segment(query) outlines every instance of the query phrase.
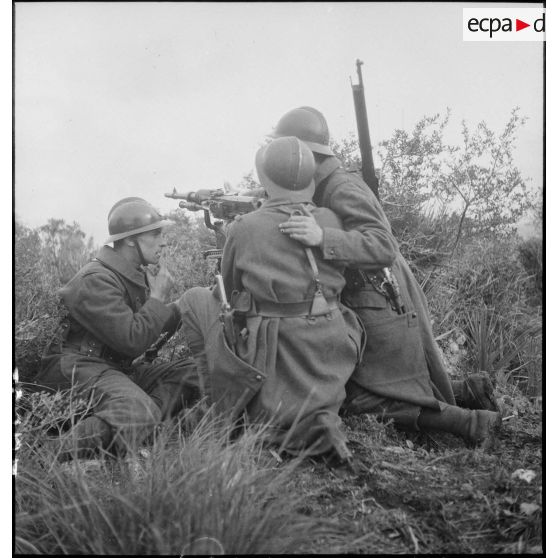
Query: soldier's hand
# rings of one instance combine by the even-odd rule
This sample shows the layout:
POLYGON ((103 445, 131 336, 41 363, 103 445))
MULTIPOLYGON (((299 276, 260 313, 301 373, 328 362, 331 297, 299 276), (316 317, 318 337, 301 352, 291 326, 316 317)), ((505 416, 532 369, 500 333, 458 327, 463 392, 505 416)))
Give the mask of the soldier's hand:
POLYGON ((147 280, 150 290, 151 297, 155 298, 164 303, 174 283, 174 279, 168 270, 165 262, 164 261, 160 263, 158 274, 156 274, 148 268, 146 271, 147 280))
POLYGON ((323 230, 316 221, 315 217, 312 214, 304 205, 303 209, 306 215, 292 215, 287 222, 279 224, 280 231, 307 246, 318 246, 322 244, 323 238, 323 230))

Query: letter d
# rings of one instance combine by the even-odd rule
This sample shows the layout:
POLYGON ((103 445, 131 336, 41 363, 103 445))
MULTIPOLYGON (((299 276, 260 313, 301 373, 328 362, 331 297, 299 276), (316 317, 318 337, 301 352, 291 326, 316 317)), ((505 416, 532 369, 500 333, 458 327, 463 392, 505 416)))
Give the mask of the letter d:
POLYGON ((537 19, 534 23, 533 26, 535 31, 538 32, 545 32, 545 14, 543 13, 542 17, 537 19), (542 26, 540 29, 538 26, 539 22, 541 22, 542 26))

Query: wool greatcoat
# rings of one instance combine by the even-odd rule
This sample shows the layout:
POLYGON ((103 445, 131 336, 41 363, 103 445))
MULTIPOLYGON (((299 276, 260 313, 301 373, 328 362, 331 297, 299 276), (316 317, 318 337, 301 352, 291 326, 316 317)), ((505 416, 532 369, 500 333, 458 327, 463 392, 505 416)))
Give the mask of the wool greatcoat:
POLYGON ((356 370, 347 386, 347 400, 343 408, 349 412, 374 412, 405 426, 417 428, 416 422, 422 406, 438 410, 445 404, 455 404, 452 388, 432 331, 426 298, 399 249, 386 216, 377 199, 360 177, 343 169, 339 159, 328 157, 318 165, 315 175, 316 189, 314 200, 317 205, 331 209, 342 221, 344 230, 324 228, 324 237, 322 246, 323 258, 328 261, 341 261, 370 274, 380 272, 383 267, 390 267, 399 284, 406 313, 399 315, 394 311, 385 296, 376 290, 370 282, 364 282, 360 286, 347 285, 342 299, 345 304, 356 311, 365 326, 367 339, 361 366, 356 370))
MULTIPOLYGON (((285 450, 295 452, 303 448, 314 454, 323 453, 335 447, 338 440, 345 441, 338 412, 345 397, 344 386, 358 363, 363 342, 363 331, 355 313, 337 303, 344 285, 344 264, 339 261, 326 262, 316 253, 316 261, 323 293, 330 307, 326 314, 308 317, 315 290, 312 268, 303 245, 280 232, 279 225, 301 206, 284 199, 271 199, 255 212, 237 218, 229 228, 222 261, 222 273, 227 294, 233 302, 241 299, 245 312, 245 335, 239 338, 236 347, 237 354, 247 366, 235 366, 229 350, 223 347, 222 329, 217 317, 219 304, 209 290, 197 289, 187 292, 180 301, 186 338, 195 355, 205 351, 213 393, 223 393, 221 386, 225 381, 229 394, 232 389, 237 399, 231 399, 231 407, 241 400, 236 410, 245 410, 252 421, 272 423, 273 442, 282 443, 285 450), (235 369, 232 377, 215 362, 223 359, 235 369)), ((340 222, 333 212, 308 204, 319 224, 328 228, 340 228, 340 222)))
POLYGON ((199 397, 197 374, 192 360, 183 360, 168 364, 152 365, 145 362, 132 365, 132 360, 141 355, 165 332, 174 332, 180 323, 180 312, 175 304, 167 305, 149 295, 145 274, 141 268, 136 268, 109 246, 104 246, 95 259, 84 266, 59 292, 67 313, 53 339, 45 350, 36 384, 51 389, 74 389, 76 395, 92 397, 92 414, 110 427, 116 445, 140 440, 146 436, 165 414, 170 414, 184 403, 184 399, 199 397))

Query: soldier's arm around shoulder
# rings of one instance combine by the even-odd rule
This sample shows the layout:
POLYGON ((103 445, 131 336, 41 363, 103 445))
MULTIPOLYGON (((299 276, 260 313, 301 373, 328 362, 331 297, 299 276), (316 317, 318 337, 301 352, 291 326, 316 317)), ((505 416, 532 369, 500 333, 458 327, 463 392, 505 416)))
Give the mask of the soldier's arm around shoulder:
POLYGON ((356 266, 380 268, 390 266, 396 257, 398 250, 397 242, 391 232, 389 223, 376 197, 361 181, 352 179, 347 173, 332 190, 327 205, 342 220, 343 230, 328 227, 324 228, 324 237, 322 246, 324 258, 333 260, 340 259, 351 265, 356 266))
POLYGON ((150 297, 136 313, 128 303, 126 290, 116 275, 110 272, 103 271, 84 274, 71 293, 66 293, 65 302, 76 320, 102 342, 118 353, 131 357, 136 357, 140 355, 155 342, 166 325, 173 321, 175 310, 172 305, 167 305, 156 298, 150 297))

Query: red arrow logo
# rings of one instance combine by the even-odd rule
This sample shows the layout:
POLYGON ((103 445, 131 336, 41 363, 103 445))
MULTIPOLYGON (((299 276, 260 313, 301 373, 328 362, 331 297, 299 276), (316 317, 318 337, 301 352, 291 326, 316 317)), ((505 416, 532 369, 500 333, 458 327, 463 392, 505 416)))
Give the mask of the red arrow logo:
POLYGON ((530 26, 530 24, 526 23, 525 22, 521 20, 516 18, 516 31, 519 31, 526 28, 530 26))

